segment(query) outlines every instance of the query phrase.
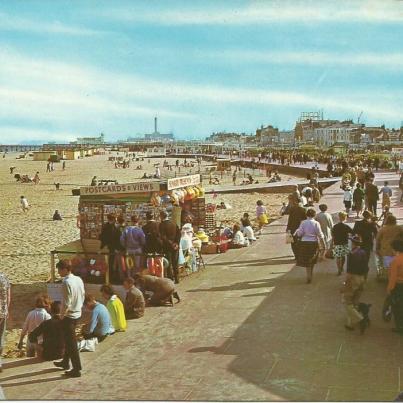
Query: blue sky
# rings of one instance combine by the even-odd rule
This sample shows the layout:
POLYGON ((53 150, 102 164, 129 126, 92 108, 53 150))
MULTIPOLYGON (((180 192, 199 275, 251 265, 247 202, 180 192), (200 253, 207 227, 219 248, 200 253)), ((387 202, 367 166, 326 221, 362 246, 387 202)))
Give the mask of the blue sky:
POLYGON ((92 136, 104 132, 108 141, 153 131, 153 117, 158 115, 160 132, 173 132, 177 138, 203 138, 215 131, 234 131, 251 133, 262 124, 271 124, 281 129, 292 129, 301 111, 323 110, 325 118, 340 119, 355 119, 363 111, 361 121, 369 125, 384 125, 398 128, 403 118, 403 1, 367 1, 229 1, 134 1, 34 1, 0 0, 0 143, 16 143, 33 140, 69 141, 83 135, 92 136))

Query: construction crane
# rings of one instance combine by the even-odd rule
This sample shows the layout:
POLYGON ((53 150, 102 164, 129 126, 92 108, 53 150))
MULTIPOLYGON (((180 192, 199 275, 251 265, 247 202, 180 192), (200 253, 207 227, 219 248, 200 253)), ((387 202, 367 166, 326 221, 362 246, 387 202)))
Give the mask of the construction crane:
POLYGON ((360 119, 363 113, 363 111, 361 111, 358 117, 357 122, 358 124, 360 121, 360 119))

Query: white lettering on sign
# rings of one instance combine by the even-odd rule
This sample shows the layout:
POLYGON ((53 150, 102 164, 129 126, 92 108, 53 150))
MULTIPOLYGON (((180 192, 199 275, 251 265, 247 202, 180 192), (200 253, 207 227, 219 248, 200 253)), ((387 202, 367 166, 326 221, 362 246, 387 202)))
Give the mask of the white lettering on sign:
POLYGON ((180 177, 176 178, 168 179, 167 185, 167 189, 170 190, 188 186, 196 185, 200 184, 200 176, 201 175, 197 174, 196 175, 192 175, 184 177, 180 177))
POLYGON ((160 190, 160 184, 157 182, 140 182, 136 183, 117 185, 88 186, 80 188, 80 195, 100 195, 105 194, 128 193, 153 192, 156 192, 160 190))

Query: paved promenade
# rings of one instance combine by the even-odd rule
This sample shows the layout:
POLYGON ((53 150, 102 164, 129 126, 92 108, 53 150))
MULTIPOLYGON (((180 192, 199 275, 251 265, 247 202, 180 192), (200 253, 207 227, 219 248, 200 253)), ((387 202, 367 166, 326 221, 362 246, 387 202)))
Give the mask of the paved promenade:
MULTIPOLYGON (((286 217, 268 226, 261 238, 253 246, 240 250, 233 250, 221 255, 209 255, 207 268, 182 282, 178 287, 183 301, 173 308, 148 308, 144 318, 130 322, 127 333, 112 336, 100 345, 95 353, 81 353, 84 368, 82 379, 61 380, 61 372, 49 363, 40 363, 4 369, 0 382, 7 399, 67 399, 194 400, 295 400, 316 401, 392 400, 402 388, 403 338, 391 332, 392 324, 382 322, 381 309, 385 293, 385 284, 376 282, 373 266, 362 299, 373 304, 371 311, 372 325, 362 337, 358 331, 349 332, 344 329, 344 313, 339 291, 342 279, 336 276, 335 262, 331 260, 322 261, 316 268, 312 285, 305 284, 305 270, 295 266, 289 246, 284 243, 284 236, 286 217)), ((328 203, 331 213, 342 209, 341 190, 337 184, 327 188, 322 202, 328 203)), ((399 191, 395 191, 393 212, 403 219, 402 208, 398 209, 397 200, 399 191)), ((378 174, 378 180, 396 178, 392 185, 397 186, 397 176, 390 174, 378 174)))

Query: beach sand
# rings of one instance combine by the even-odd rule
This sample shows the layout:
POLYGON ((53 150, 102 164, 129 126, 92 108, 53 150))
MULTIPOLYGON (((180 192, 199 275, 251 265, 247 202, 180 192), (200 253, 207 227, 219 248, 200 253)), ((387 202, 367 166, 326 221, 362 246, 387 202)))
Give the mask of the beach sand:
MULTIPOLYGON (((140 181, 144 172, 154 173, 155 169, 154 164, 160 162, 162 177, 174 175, 174 171, 168 171, 162 168, 163 158, 146 159, 141 162, 132 161, 129 169, 114 168, 114 162, 108 161, 108 157, 117 153, 89 157, 73 161, 66 161, 66 170, 62 171, 62 163, 54 163, 55 171, 46 174, 46 161, 33 161, 31 156, 24 159, 15 159, 20 153, 8 153, 5 158, 0 158, 0 184, 2 192, 0 215, 0 240, 1 270, 9 277, 12 284, 12 295, 11 314, 9 320, 6 346, 3 356, 16 356, 15 344, 18 340, 18 334, 27 313, 33 307, 35 295, 46 290, 46 281, 49 277, 50 269, 50 251, 56 247, 79 238, 79 231, 76 225, 76 220, 79 198, 72 195, 72 188, 89 185, 94 174, 99 179, 116 179, 120 183, 124 183, 140 181), (39 170, 40 183, 36 185, 32 183, 17 183, 14 177, 14 173, 25 174, 32 177, 39 170), (24 213, 21 208, 20 201, 21 194, 26 197, 31 206, 28 212, 24 213), (52 215, 57 208, 64 219, 61 221, 52 221, 52 215), (9 166, 16 166, 13 174, 9 173, 9 166), (61 183, 60 190, 56 190, 53 183, 61 183), (140 164, 144 167, 141 171, 134 168, 140 164)), ((266 204, 271 219, 278 216, 281 205, 287 198, 287 194, 231 194, 214 196, 207 195, 206 202, 219 203, 223 201, 232 205, 231 209, 217 211, 217 223, 230 225, 239 220, 244 212, 249 212, 251 218, 255 217, 256 200, 261 199, 266 204)), ((197 173, 197 163, 194 168, 181 168, 178 176, 197 173)), ((224 184, 232 184, 232 174, 226 174, 220 181, 224 184)), ((263 181, 265 173, 255 170, 254 177, 263 181)), ((294 177, 281 175, 284 182, 294 177)), ((176 159, 167 159, 173 164, 176 159)))

